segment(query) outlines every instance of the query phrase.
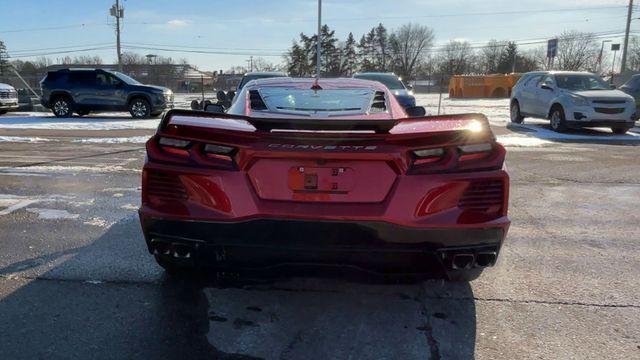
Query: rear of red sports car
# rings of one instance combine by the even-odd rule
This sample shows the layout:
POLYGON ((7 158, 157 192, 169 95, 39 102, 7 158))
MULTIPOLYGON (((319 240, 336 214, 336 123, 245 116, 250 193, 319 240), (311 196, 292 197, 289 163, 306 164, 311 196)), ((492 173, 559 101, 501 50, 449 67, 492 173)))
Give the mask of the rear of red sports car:
POLYGON ((484 115, 472 114, 410 118, 385 87, 375 82, 341 79, 315 81, 308 79, 273 79, 253 82, 246 86, 226 114, 172 110, 165 115, 156 134, 147 143, 147 161, 143 169, 140 219, 148 248, 160 265, 170 270, 196 266, 213 267, 221 271, 261 270, 306 266, 348 267, 360 271, 388 275, 446 275, 451 279, 469 280, 477 277, 483 268, 494 264, 509 226, 507 211, 509 181, 504 167, 505 151, 495 140, 484 115))

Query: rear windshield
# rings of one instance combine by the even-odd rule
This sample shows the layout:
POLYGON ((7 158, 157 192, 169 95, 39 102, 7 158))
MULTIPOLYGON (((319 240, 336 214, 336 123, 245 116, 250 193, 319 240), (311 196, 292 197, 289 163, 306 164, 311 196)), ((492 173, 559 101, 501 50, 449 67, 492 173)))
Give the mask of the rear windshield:
POLYGON ((271 111, 284 112, 352 112, 364 113, 369 109, 374 91, 371 89, 328 89, 319 90, 279 88, 263 88, 258 91, 266 105, 271 111))

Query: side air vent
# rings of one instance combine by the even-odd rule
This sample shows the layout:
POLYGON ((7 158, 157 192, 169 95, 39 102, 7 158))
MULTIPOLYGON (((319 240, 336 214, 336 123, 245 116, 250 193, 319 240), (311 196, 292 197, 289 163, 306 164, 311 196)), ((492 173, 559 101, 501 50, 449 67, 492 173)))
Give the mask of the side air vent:
POLYGON ((500 180, 490 180, 488 181, 482 181, 472 182, 466 190, 457 205, 462 209, 483 212, 498 212, 502 209, 504 194, 504 183, 500 180))
POLYGON ((370 112, 371 113, 381 113, 386 111, 387 109, 385 95, 385 93, 381 91, 376 91, 371 105, 370 112))
POLYGON ((268 109, 258 90, 250 90, 249 92, 250 108, 253 110, 266 110, 268 109))
POLYGON ((179 178, 175 175, 171 175, 154 171, 149 171, 147 174, 147 195, 169 199, 187 199, 187 192, 179 178))

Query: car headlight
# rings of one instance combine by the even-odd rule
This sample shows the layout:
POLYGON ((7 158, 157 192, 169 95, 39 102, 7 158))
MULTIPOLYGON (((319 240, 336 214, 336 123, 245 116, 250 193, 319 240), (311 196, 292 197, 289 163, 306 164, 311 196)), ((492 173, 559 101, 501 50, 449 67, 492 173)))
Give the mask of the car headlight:
POLYGON ((570 97, 575 105, 581 106, 585 106, 589 105, 589 104, 588 100, 584 97, 577 95, 573 94, 569 94, 570 97))

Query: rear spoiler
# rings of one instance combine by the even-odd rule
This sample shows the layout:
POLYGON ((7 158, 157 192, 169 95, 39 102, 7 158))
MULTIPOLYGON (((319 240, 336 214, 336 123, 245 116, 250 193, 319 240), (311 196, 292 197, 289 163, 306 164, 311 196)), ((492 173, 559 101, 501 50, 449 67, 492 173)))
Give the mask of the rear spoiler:
POLYGON ((289 118, 260 118, 218 113, 174 109, 167 112, 160 123, 158 130, 163 131, 170 125, 199 127, 232 131, 255 132, 289 131, 296 132, 364 132, 380 134, 408 134, 462 131, 480 132, 489 130, 489 123, 485 115, 477 113, 430 116, 389 120, 341 119, 289 118))

